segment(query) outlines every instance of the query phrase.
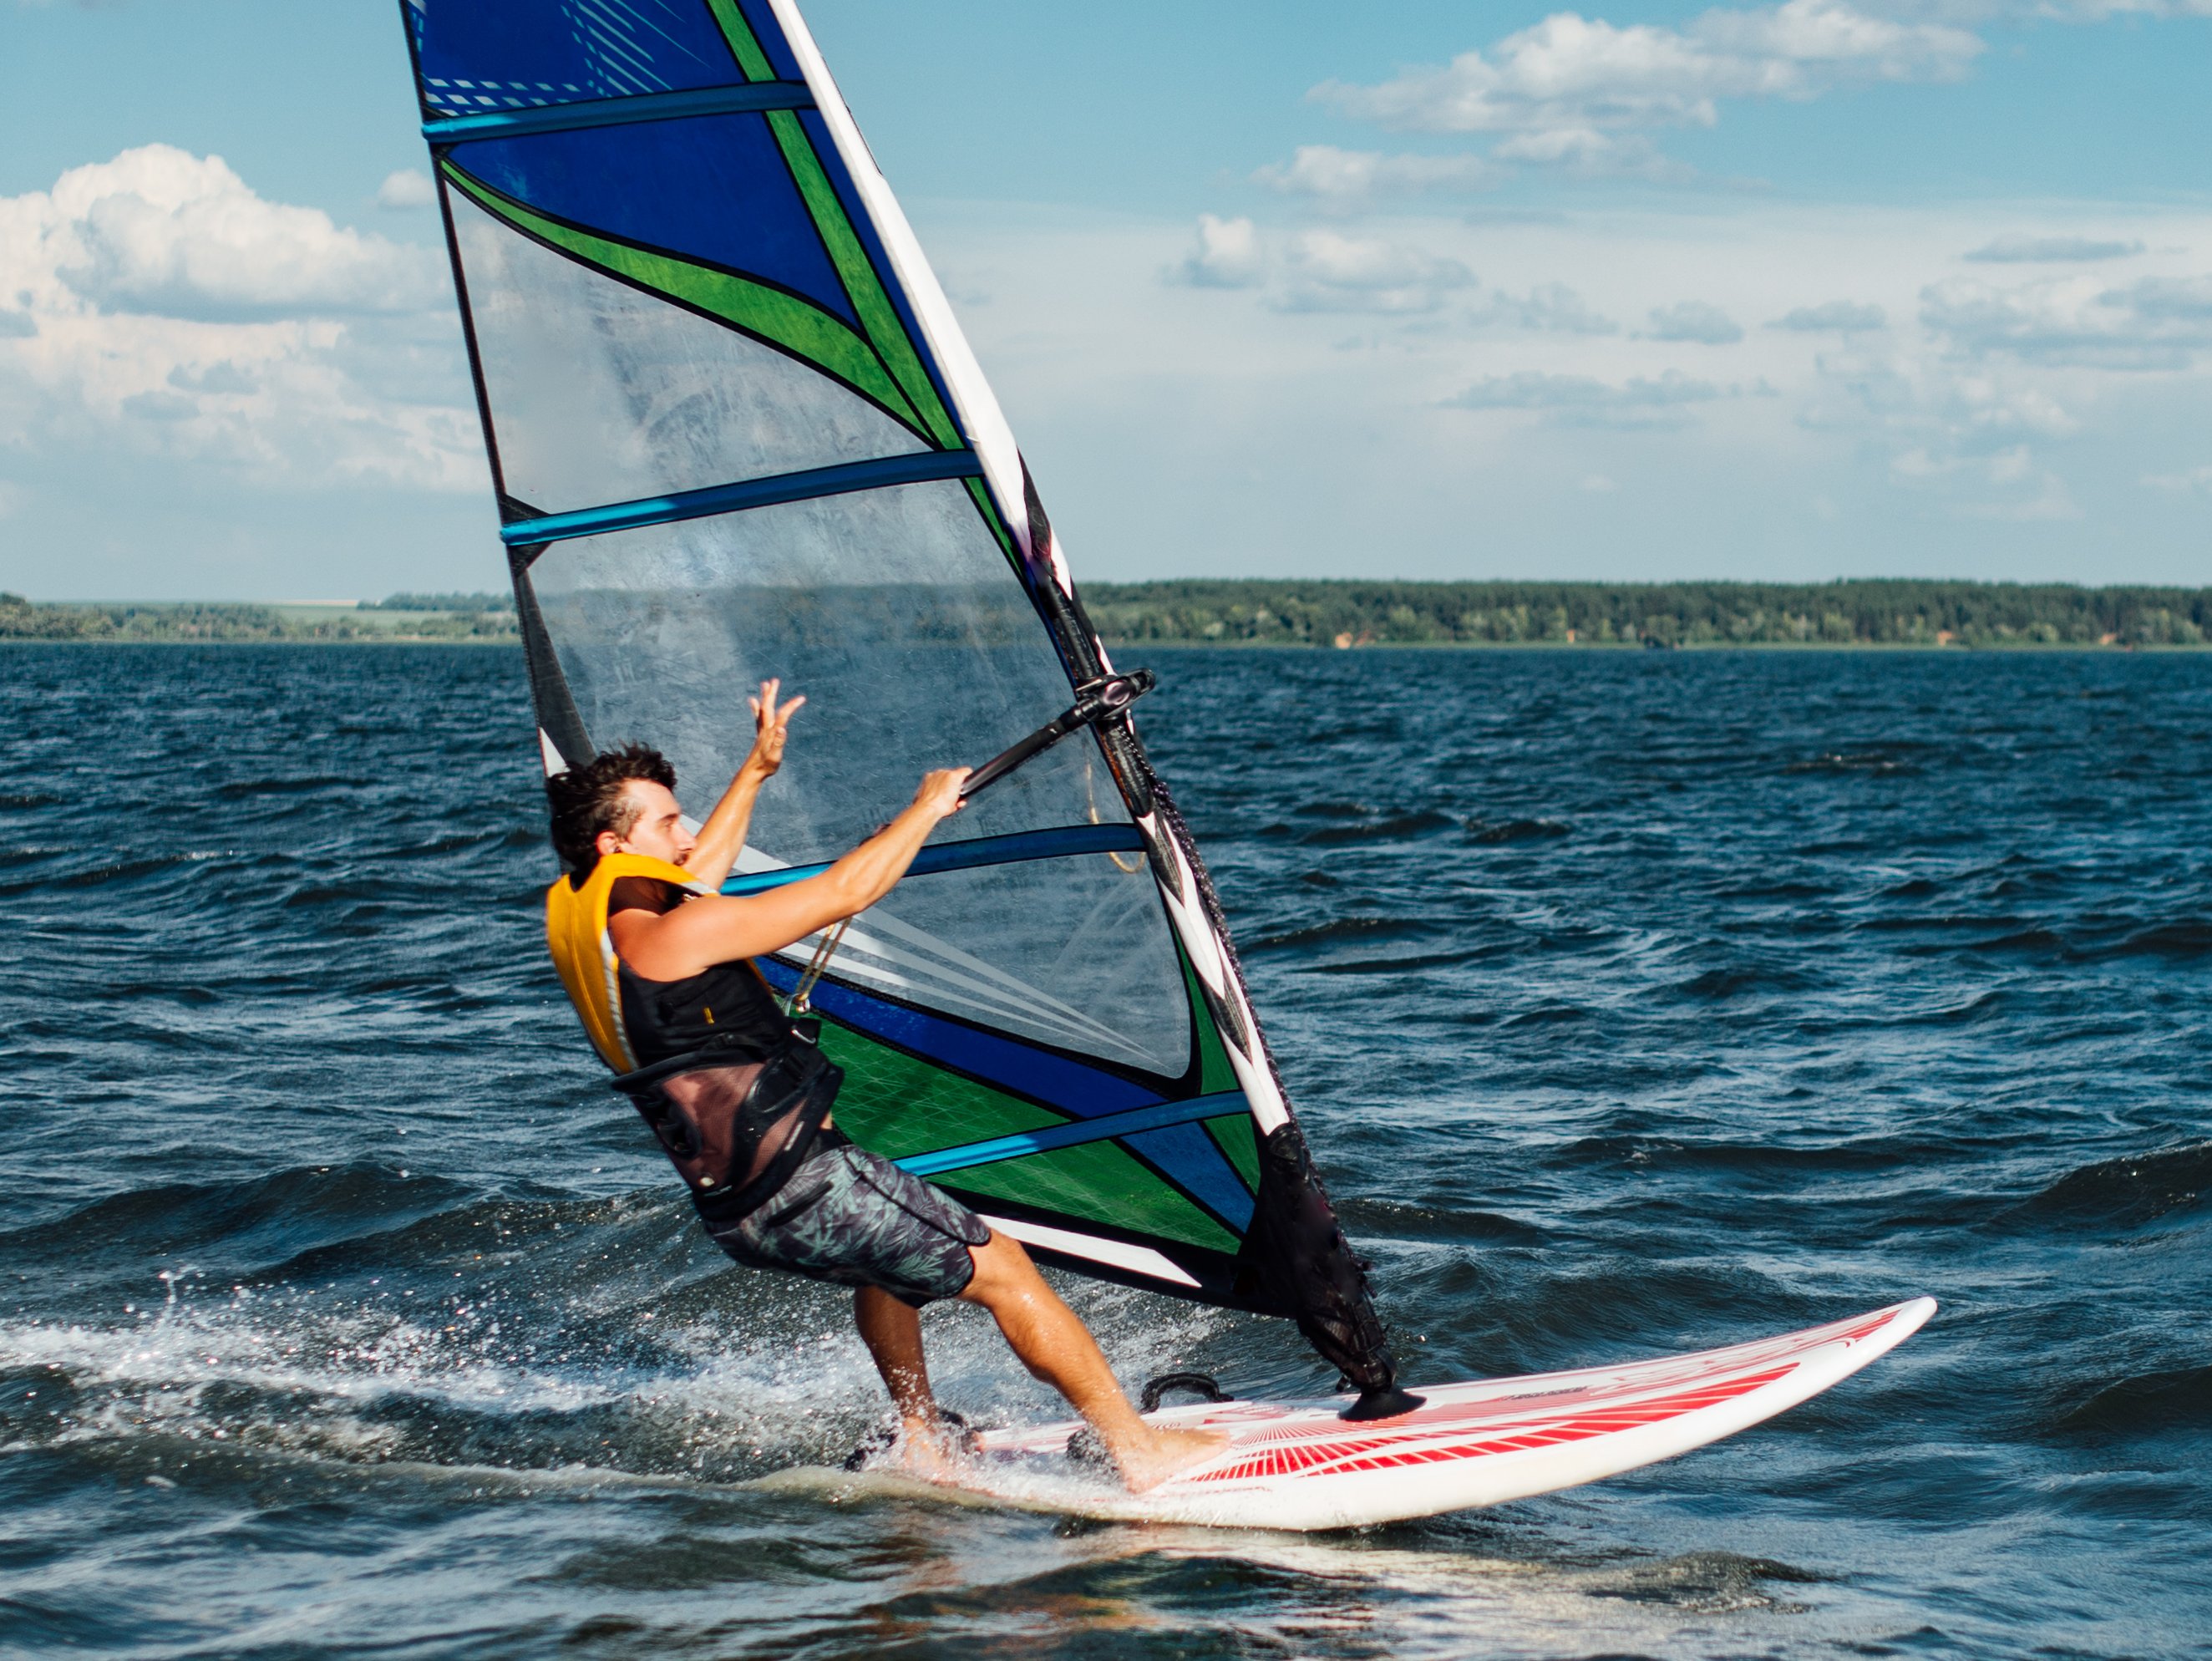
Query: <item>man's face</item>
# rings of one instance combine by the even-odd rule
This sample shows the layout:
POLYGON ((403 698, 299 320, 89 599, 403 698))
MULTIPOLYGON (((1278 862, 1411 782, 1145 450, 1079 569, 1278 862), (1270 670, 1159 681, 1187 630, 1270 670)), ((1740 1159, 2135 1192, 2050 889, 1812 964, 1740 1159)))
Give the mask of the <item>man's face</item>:
POLYGON ((624 794, 630 806, 637 811, 635 819, 626 836, 618 838, 613 831, 601 831, 596 842, 602 856, 623 851, 656 858, 673 865, 684 866, 696 846, 696 837, 684 828, 678 800, 667 788, 649 781, 629 780, 624 794))

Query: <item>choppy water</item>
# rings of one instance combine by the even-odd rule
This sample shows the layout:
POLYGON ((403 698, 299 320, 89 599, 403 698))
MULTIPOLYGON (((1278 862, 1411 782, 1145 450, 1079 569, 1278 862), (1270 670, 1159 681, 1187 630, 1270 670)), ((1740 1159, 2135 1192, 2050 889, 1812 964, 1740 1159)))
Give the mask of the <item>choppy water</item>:
MULTIPOLYGON (((874 1382, 836 1295, 732 1270, 697 1237, 633 1118, 605 1092, 544 961, 536 897, 545 876, 519 661, 496 651, 0 648, 0 1649, 144 1656, 2166 1656, 2206 1652, 2211 1628, 2212 1099, 2212 656, 1161 653, 1146 730, 1213 862, 1283 1066, 1419 1382, 1714 1345, 1932 1292, 1944 1311, 1894 1358, 1765 1428, 1633 1477, 1495 1511, 1333 1537, 1093 1526, 883 1496, 763 1491, 750 1478, 845 1450, 877 1414, 874 1382)), ((1247 1391, 1328 1383, 1283 1327, 1068 1282, 1127 1377, 1197 1365, 1247 1391)), ((945 1397, 985 1414, 1042 1406, 974 1310, 930 1316, 945 1397)))

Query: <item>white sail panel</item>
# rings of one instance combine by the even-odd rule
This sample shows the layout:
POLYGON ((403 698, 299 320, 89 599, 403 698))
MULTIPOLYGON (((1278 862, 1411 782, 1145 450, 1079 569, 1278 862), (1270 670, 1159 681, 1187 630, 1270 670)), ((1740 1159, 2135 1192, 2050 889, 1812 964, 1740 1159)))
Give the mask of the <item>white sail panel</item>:
POLYGON ((592 507, 858 460, 916 453, 927 447, 910 430, 808 363, 588 267, 521 235, 457 193, 453 204, 455 234, 474 283, 477 344, 508 495, 547 513, 592 507))
MULTIPOLYGON (((808 697, 784 773, 757 811, 756 841, 793 864, 835 856, 905 803, 925 767, 971 764, 1003 749, 1057 714, 1068 701, 1067 677, 964 485, 940 481, 850 493, 556 544, 531 566, 531 579, 578 709, 601 744, 647 736, 704 788, 726 780, 750 743, 744 692, 771 675, 808 697)), ((1071 743, 1048 753, 978 800, 943 833, 963 838, 1128 818, 1093 748, 1071 743)))

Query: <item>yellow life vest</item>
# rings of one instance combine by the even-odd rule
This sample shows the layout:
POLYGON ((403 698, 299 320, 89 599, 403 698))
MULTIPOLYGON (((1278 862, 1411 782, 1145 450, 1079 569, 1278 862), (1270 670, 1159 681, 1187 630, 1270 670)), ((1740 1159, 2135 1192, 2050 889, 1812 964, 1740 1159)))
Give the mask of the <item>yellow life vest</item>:
POLYGON ((580 889, 564 873, 546 892, 547 940, 558 975, 600 1057, 619 1074, 637 1070, 623 1019, 617 955, 607 928, 611 886, 623 877, 641 877, 674 884, 696 892, 707 891, 690 872, 650 856, 618 853, 600 858, 580 889))

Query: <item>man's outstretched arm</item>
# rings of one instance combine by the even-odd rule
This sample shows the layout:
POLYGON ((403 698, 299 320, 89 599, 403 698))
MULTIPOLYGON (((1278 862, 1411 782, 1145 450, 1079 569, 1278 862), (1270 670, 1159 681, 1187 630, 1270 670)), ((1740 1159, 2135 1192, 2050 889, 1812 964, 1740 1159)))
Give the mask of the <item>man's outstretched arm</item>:
POLYGON ((747 700, 756 719, 756 739, 749 755, 703 825, 684 867, 702 883, 717 888, 728 875, 745 843, 750 817, 761 788, 781 768, 791 717, 806 701, 802 695, 778 706, 779 678, 763 682, 759 694, 747 700))
MULTIPOLYGON (((771 953, 868 908, 887 895, 906 872, 934 826, 961 807, 960 792, 970 769, 934 771, 926 776, 913 802, 884 828, 818 875, 750 897, 702 896, 659 916, 640 910, 624 911, 611 921, 617 953, 639 974, 653 980, 674 980, 699 973, 715 964, 771 953)), ((696 855, 690 868, 704 875, 696 855)))

